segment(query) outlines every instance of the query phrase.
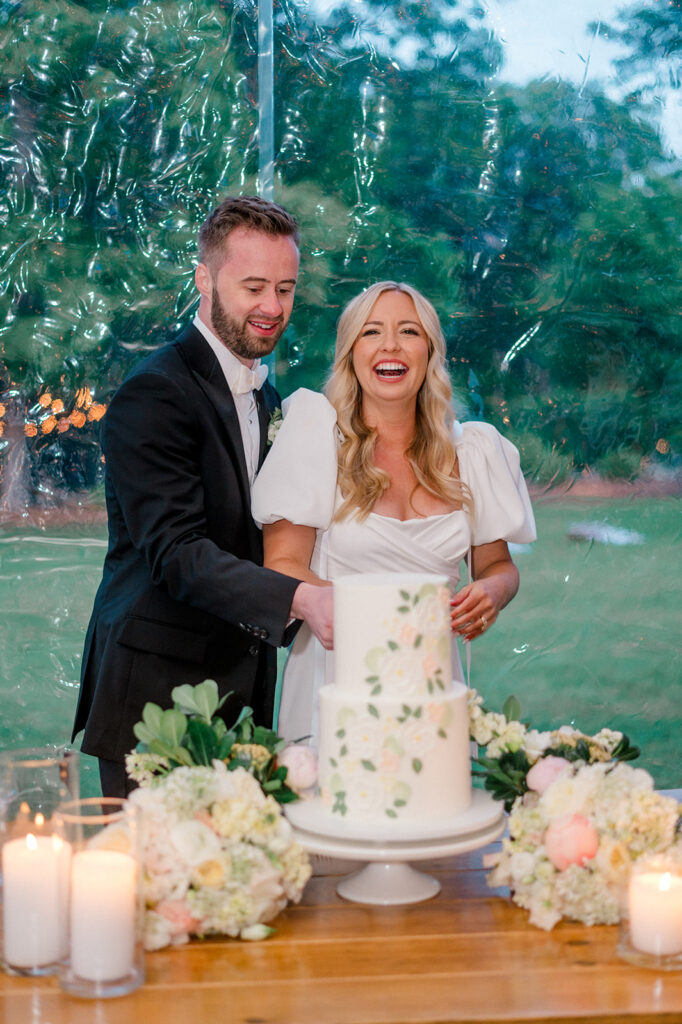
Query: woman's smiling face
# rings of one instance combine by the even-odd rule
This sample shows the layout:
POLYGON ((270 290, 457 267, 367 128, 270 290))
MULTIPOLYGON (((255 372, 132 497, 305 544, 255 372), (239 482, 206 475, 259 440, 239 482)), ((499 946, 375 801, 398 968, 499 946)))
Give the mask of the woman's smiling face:
POLYGON ((374 398, 381 401, 415 399, 424 381, 430 353, 430 345, 425 331, 420 321, 412 298, 407 293, 391 290, 382 293, 374 305, 353 346, 352 355, 353 366, 365 400, 374 398))

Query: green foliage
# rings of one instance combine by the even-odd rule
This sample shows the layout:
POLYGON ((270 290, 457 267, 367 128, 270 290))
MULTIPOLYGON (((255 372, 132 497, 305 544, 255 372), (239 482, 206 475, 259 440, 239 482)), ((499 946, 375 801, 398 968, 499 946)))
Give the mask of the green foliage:
MULTIPOLYGON (((454 385, 469 400, 472 412, 522 440, 524 466, 538 483, 557 484, 585 466, 629 479, 656 460, 662 442, 673 468, 682 448, 682 361, 678 324, 682 285, 677 271, 682 203, 681 178, 653 123, 654 99, 679 50, 679 5, 631 5, 608 31, 625 49, 614 62, 622 80, 637 74, 635 92, 620 104, 595 88, 546 79, 520 87, 499 84, 503 47, 476 8, 461 9, 443 0, 400 3, 396 0, 348 0, 328 11, 302 4, 275 5, 276 198, 298 215, 303 235, 302 270, 292 322, 276 354, 281 392, 323 385, 331 362, 336 322, 343 305, 369 282, 383 278, 411 281, 433 301, 443 322, 454 385)), ((0 153, 4 173, 0 199, 0 345, 6 385, 19 385, 27 408, 47 386, 66 403, 85 385, 104 403, 135 360, 170 338, 194 311, 195 232, 209 208, 227 193, 256 191, 256 4, 195 0, 24 0, 4 5, 0 22, 0 153)), ((53 462, 67 441, 55 439, 53 462)), ((35 460, 46 445, 30 448, 35 460)))
POLYGON ((139 742, 136 750, 135 765, 153 777, 162 777, 180 766, 211 766, 215 760, 224 760, 229 770, 243 767, 257 779, 264 791, 283 804, 299 798, 286 783, 287 768, 277 765, 276 757, 286 744, 273 730, 255 725, 250 707, 243 708, 234 724, 230 728, 217 713, 229 694, 220 699, 217 683, 209 679, 195 686, 185 685, 174 688, 171 694, 174 704, 172 709, 162 710, 159 706, 149 702, 144 705, 142 721, 135 724, 134 733, 139 742))

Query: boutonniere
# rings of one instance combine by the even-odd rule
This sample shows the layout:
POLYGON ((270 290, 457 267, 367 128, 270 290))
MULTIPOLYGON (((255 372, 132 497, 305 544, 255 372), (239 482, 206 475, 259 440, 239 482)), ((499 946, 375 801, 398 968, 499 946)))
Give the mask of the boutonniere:
POLYGON ((269 446, 272 445, 283 421, 282 412, 281 407, 277 406, 271 414, 268 425, 267 434, 267 441, 269 446))

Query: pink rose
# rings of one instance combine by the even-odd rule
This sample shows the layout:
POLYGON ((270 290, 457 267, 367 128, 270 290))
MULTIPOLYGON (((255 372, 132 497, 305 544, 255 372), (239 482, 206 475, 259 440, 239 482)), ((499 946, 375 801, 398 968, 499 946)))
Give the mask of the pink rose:
POLYGON ((556 779, 562 775, 570 763, 565 758, 549 755, 538 760, 527 773, 526 782, 529 789, 542 795, 556 779))
POLYGON ((312 788, 317 783, 317 760, 315 752, 311 747, 298 744, 290 744, 278 755, 277 760, 279 766, 285 766, 287 770, 286 782, 294 791, 299 792, 312 788))
POLYGON ((598 850, 599 841, 596 830, 584 816, 579 814, 563 815, 551 822, 545 832, 544 839, 545 850, 550 861, 557 870, 562 871, 573 864, 583 864, 594 857, 598 850))
POLYGON ((155 912, 165 918, 169 924, 170 935, 174 938, 179 936, 188 935, 200 926, 200 920, 194 917, 185 900, 177 899, 173 900, 161 900, 154 908, 155 912))

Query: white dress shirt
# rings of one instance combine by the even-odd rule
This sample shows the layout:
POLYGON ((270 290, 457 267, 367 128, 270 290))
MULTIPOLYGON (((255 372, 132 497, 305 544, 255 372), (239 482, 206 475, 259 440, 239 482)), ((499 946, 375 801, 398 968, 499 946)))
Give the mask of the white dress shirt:
MULTIPOLYGON (((217 358, 234 399, 240 427, 250 484, 252 485, 257 473, 260 442, 260 427, 254 389, 241 392, 241 383, 246 367, 196 314, 193 325, 200 331, 211 347, 217 358)), ((261 360, 256 358, 251 369, 263 382, 268 375, 268 366, 261 366, 261 360)))

